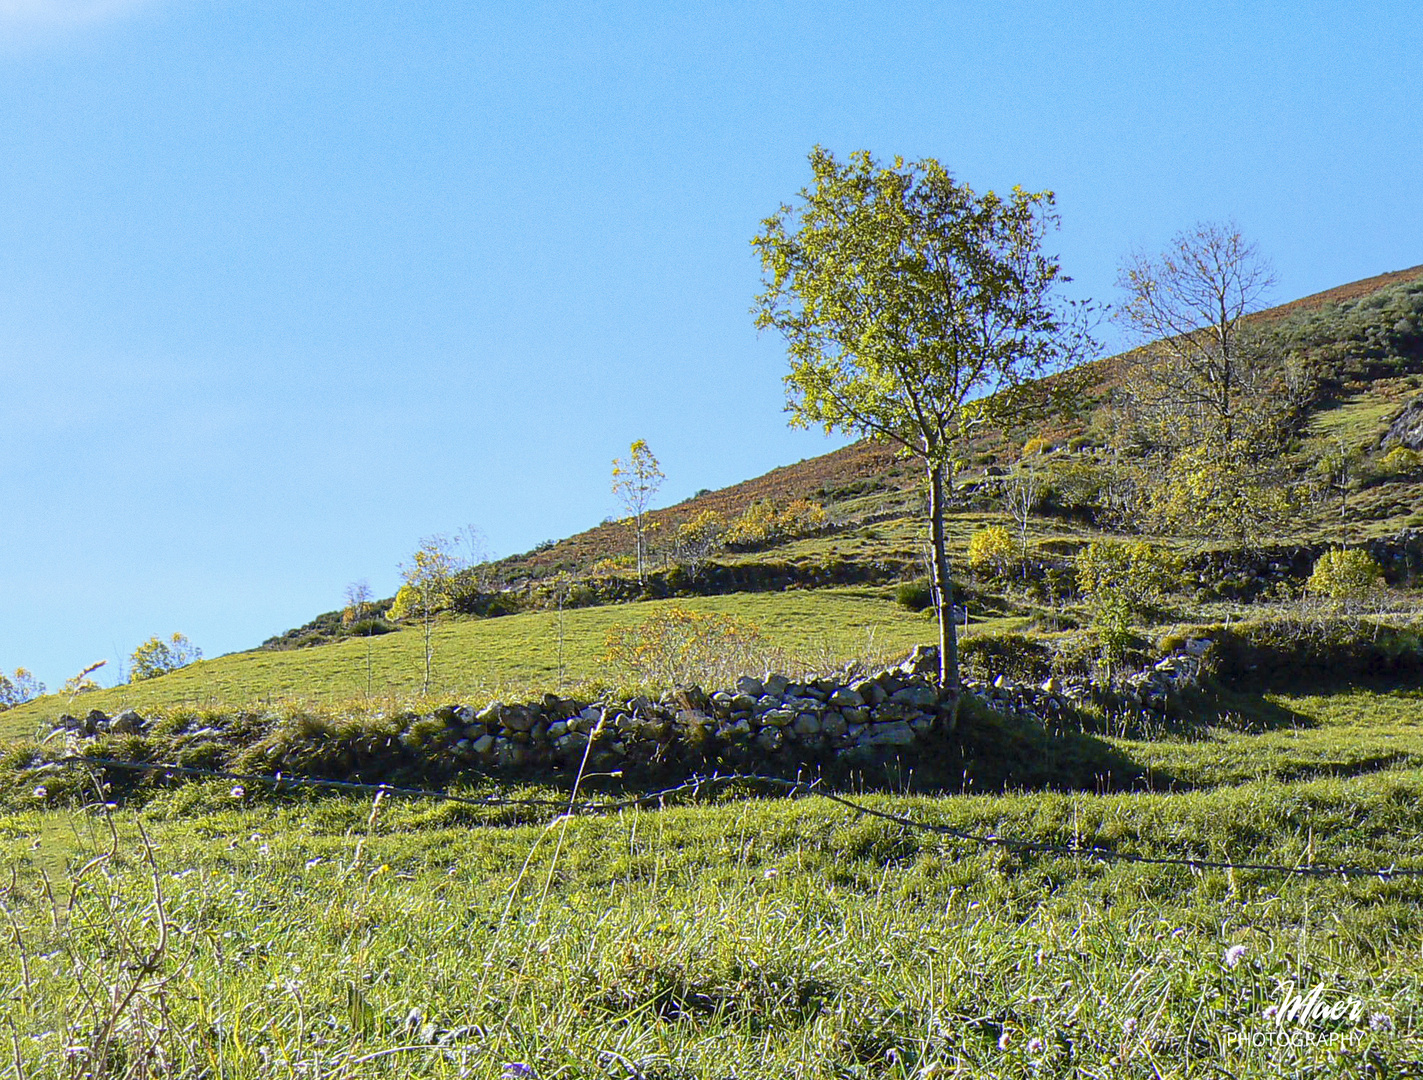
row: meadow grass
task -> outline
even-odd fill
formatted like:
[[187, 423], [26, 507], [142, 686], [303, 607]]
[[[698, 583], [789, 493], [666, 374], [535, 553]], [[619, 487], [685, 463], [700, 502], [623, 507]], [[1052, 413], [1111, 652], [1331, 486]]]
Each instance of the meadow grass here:
[[[172, 1033], [150, 1064], [169, 1077], [500, 1077], [507, 1062], [526, 1062], [537, 1077], [1340, 1076], [1370, 1062], [1383, 1076], [1418, 1058], [1423, 881], [1310, 879], [1096, 862], [1079, 856], [1011, 853], [862, 818], [826, 800], [731, 798], [704, 805], [574, 819], [457, 807], [330, 796], [247, 803], [222, 783], [175, 790], [142, 810], [158, 873], [146, 868], [132, 812], [117, 811], [117, 854], [99, 817], [53, 811], [0, 817], [0, 854], [17, 872], [3, 896], [17, 948], [0, 953], [0, 976], [22, 1077], [67, 1077], [64, 1046], [85, 1045], [86, 1004], [124, 985], [125, 934], [148, 956], [159, 930], [154, 888], [161, 891], [170, 944], [150, 977], [162, 992], [137, 996], [148, 1013], [116, 1038], [111, 1064], [124, 1068], [160, 1015]], [[1147, 853], [1171, 851], [1253, 860], [1423, 865], [1423, 772], [1410, 770], [1363, 778], [1245, 785], [1177, 795], [862, 796], [864, 803], [963, 829], [1062, 844], [1076, 840]], [[1236, 1038], [1276, 1031], [1266, 1009], [1317, 985], [1363, 1002], [1363, 1020], [1301, 1026], [1338, 1043], [1301, 1047], [1240, 1046]], [[96, 858], [69, 900], [46, 898], [35, 836], [67, 828], [69, 873]]]
[[[632, 624], [669, 605], [732, 614], [758, 625], [771, 652], [799, 663], [824, 666], [869, 654], [902, 654], [916, 644], [937, 640], [933, 622], [892, 603], [892, 590], [845, 588], [687, 598], [568, 610], [562, 614], [563, 668], [559, 666], [559, 615], [555, 612], [532, 612], [491, 619], [448, 619], [435, 626], [432, 696], [474, 702], [500, 695], [532, 694], [615, 677], [603, 661], [607, 629]], [[0, 714], [0, 739], [32, 735], [40, 722], [67, 711], [169, 708], [260, 707], [280, 702], [337, 703], [355, 699], [407, 699], [421, 692], [425, 668], [422, 628], [414, 626], [389, 634], [294, 650], [245, 652], [202, 661], [163, 677], [86, 694], [72, 702], [55, 694]]]

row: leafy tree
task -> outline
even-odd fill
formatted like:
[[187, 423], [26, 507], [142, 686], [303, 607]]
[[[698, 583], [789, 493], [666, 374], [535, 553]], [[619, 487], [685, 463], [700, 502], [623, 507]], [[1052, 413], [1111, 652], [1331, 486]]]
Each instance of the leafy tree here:
[[1137, 516], [1155, 530], [1171, 534], [1234, 538], [1243, 546], [1258, 540], [1284, 521], [1296, 504], [1296, 485], [1263, 469], [1245, 445], [1237, 440], [1227, 452], [1207, 443], [1181, 448], [1166, 460], [1159, 462], [1157, 471], [1137, 488]]
[[449, 605], [456, 574], [465, 567], [458, 553], [458, 542], [441, 533], [424, 538], [408, 563], [401, 564], [401, 575], [406, 585], [397, 593], [397, 604], [392, 606], [392, 615], [400, 605], [404, 593], [405, 609], [420, 617], [423, 631], [424, 675], [422, 693], [429, 694], [431, 686], [433, 655], [433, 629], [435, 614]]
[[978, 425], [1000, 423], [1027, 400], [1015, 388], [1056, 365], [1079, 358], [1092, 346], [1080, 308], [1059, 302], [1054, 289], [1064, 279], [1056, 257], [1043, 254], [1043, 240], [1057, 222], [1052, 192], [976, 193], [931, 158], [882, 166], [863, 150], [843, 164], [819, 146], [809, 155], [814, 183], [801, 191], [798, 206], [783, 205], [753, 240], [762, 262], [764, 287], [755, 306], [757, 327], [780, 330], [787, 343], [791, 371], [786, 377], [791, 422], [885, 440], [920, 461], [927, 481], [932, 574], [940, 633], [941, 684], [959, 687], [957, 647], [944, 528], [946, 483], [951, 485], [964, 435]]
[[645, 554], [644, 543], [645, 533], [644, 516], [665, 477], [661, 471], [657, 460], [644, 440], [638, 439], [631, 444], [629, 458], [613, 460], [612, 489], [634, 522], [636, 538], [636, 560], [639, 582], [643, 581], [645, 570]]
[[37, 680], [33, 674], [23, 667], [19, 667], [8, 677], [0, 670], [0, 711], [15, 707], [43, 695], [46, 691], [45, 685]]
[[130, 681], [137, 682], [161, 676], [186, 666], [202, 658], [202, 652], [183, 634], [175, 633], [166, 641], [156, 636], [137, 647], [129, 659]]

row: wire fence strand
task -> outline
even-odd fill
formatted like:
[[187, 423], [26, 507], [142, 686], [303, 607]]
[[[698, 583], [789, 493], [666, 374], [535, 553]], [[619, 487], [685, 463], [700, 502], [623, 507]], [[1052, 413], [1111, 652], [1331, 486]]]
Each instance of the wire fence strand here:
[[816, 795], [863, 817], [886, 821], [902, 827], [952, 838], [980, 847], [1005, 849], [1025, 853], [1207, 870], [1271, 873], [1313, 878], [1423, 878], [1423, 867], [1368, 867], [1346, 864], [1240, 862], [1179, 854], [1149, 855], [1076, 842], [1065, 844], [969, 831], [867, 806], [825, 788], [818, 779], [811, 781], [745, 773], [697, 774], [678, 784], [652, 792], [618, 799], [574, 801], [548, 799], [465, 796], [442, 790], [288, 775], [240, 773], [163, 763], [126, 761], [77, 755], [56, 759], [31, 768], [76, 765], [272, 785], [277, 791], [284, 787], [306, 787], [374, 793], [491, 808], [553, 809], [570, 816], [588, 816], [638, 808], [663, 806], [682, 798], [695, 799], [729, 786], [743, 785], [781, 791], [792, 798]]

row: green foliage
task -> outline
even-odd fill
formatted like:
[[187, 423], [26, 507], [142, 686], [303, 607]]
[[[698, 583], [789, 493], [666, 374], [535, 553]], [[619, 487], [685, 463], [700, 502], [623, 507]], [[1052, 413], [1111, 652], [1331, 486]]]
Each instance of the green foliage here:
[[1318, 374], [1325, 389], [1334, 388], [1351, 379], [1375, 378], [1423, 372], [1423, 278], [1390, 285], [1367, 295], [1320, 308], [1297, 311], [1265, 328], [1276, 348], [1293, 353]]
[[420, 593], [413, 585], [401, 585], [387, 613], [389, 619], [398, 622], [403, 621], [417, 615], [420, 610]]
[[1078, 557], [1075, 566], [1079, 590], [1090, 603], [1101, 604], [1115, 597], [1124, 599], [1130, 612], [1141, 612], [1161, 603], [1177, 586], [1181, 569], [1180, 557], [1176, 553], [1145, 541], [1098, 540], [1089, 544]]
[[1307, 591], [1314, 595], [1346, 603], [1362, 601], [1374, 594], [1383, 586], [1383, 572], [1376, 560], [1366, 551], [1359, 549], [1332, 548], [1319, 557], [1306, 584]]
[[1052, 651], [1042, 639], [1015, 632], [1000, 632], [966, 637], [961, 644], [961, 656], [966, 666], [984, 676], [994, 676], [1002, 674], [1025, 679], [1042, 679], [1051, 672]]
[[1407, 476], [1423, 471], [1423, 453], [1401, 445], [1392, 448], [1384, 455], [1381, 464], [1386, 473], [1393, 476]]
[[1177, 584], [1181, 568], [1180, 558], [1174, 553], [1146, 542], [1104, 541], [1091, 542], [1077, 558], [1075, 567], [1079, 590], [1093, 610], [1093, 628], [1103, 661], [1113, 670], [1120, 666], [1134, 640], [1132, 625], [1135, 616], [1160, 604]]
[[1138, 507], [1143, 522], [1156, 531], [1182, 535], [1233, 540], [1248, 547], [1280, 525], [1297, 505], [1297, 493], [1291, 484], [1263, 463], [1256, 448], [1244, 441], [1234, 441], [1226, 448], [1204, 442], [1177, 450], [1158, 469], [1145, 474]]
[[980, 396], [1035, 374], [1084, 347], [1076, 322], [1053, 294], [1062, 273], [1056, 259], [1041, 253], [1043, 238], [1056, 223], [1051, 192], [979, 193], [954, 179], [934, 158], [882, 166], [866, 151], [855, 152], [844, 165], [819, 146], [809, 157], [815, 182], [801, 193], [798, 207], [782, 206], [753, 241], [762, 261], [765, 288], [757, 301], [757, 327], [778, 329], [787, 341], [792, 369], [786, 380], [794, 421], [888, 439], [928, 462], [949, 466], [965, 423], [1008, 406], [1011, 395]]
[[43, 695], [47, 689], [27, 669], [20, 667], [8, 676], [0, 670], [0, 711], [16, 707]]
[[931, 606], [933, 599], [932, 587], [930, 581], [921, 579], [913, 581], [901, 582], [895, 589], [895, 601], [900, 606], [910, 611], [922, 611]]
[[607, 630], [605, 660], [632, 683], [665, 686], [685, 686], [696, 684], [712, 688], [727, 685], [738, 675], [748, 673], [765, 642], [759, 627], [741, 618], [710, 612], [699, 612], [669, 605], [636, 625], [611, 627]]
[[792, 500], [782, 509], [773, 499], [756, 501], [735, 521], [726, 528], [723, 537], [727, 544], [742, 549], [760, 548], [814, 533], [825, 526], [827, 515], [823, 507], [807, 499]]
[[971, 538], [968, 549], [968, 564], [977, 575], [1004, 579], [1010, 575], [1019, 558], [1018, 547], [1008, 529], [1002, 526], [989, 526], [975, 532]]
[[181, 633], [175, 633], [166, 641], [156, 636], [141, 644], [129, 658], [131, 682], [139, 682], [171, 673], [189, 665], [202, 658], [202, 652]]
[[728, 525], [725, 515], [718, 511], [708, 509], [700, 512], [677, 526], [673, 538], [675, 556], [686, 569], [689, 576], [695, 580], [708, 559], [725, 545]]

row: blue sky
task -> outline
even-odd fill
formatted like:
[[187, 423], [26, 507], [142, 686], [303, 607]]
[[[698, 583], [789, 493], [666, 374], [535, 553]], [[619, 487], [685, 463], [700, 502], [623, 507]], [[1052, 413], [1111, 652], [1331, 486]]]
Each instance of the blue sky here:
[[1423, 261], [1423, 26], [1412, 3], [737, 4], [269, 2], [265, 0], [0, 0], [0, 667], [30, 666], [53, 688], [89, 661], [126, 654], [149, 635], [184, 631], [210, 655], [241, 648], [339, 605], [345, 584], [364, 577], [384, 596], [420, 537], [477, 523], [500, 555], [568, 534], [614, 513], [609, 461], [645, 437], [667, 472], [666, 503], [836, 446], [783, 423], [781, 342], [755, 334], [748, 311], [759, 277], [749, 242], [760, 220], [807, 181], [810, 146], [938, 158], [974, 187], [1054, 188], [1063, 220], [1055, 244], [1079, 294], [1111, 301], [1117, 260], [1133, 244], [1153, 248], [1196, 220], [1234, 217], [1277, 266], [1281, 300]]

